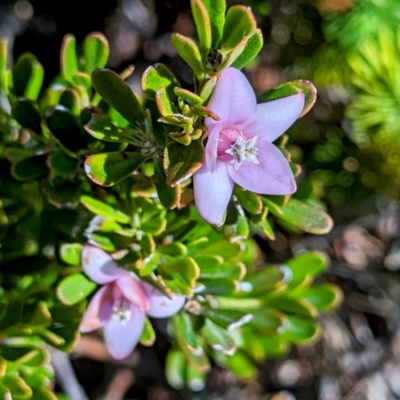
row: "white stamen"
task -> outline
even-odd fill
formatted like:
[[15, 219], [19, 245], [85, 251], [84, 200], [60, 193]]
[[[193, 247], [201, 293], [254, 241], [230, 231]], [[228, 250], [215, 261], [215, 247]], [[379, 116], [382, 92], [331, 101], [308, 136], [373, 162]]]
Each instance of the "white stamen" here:
[[238, 136], [237, 141], [227, 150], [224, 152], [232, 156], [236, 163], [235, 166], [236, 171], [241, 165], [244, 161], [248, 161], [258, 165], [259, 162], [257, 156], [261, 151], [256, 147], [258, 136], [255, 136], [249, 140], [245, 140], [242, 136]]
[[114, 305], [113, 306], [112, 318], [115, 319], [123, 325], [127, 325], [125, 324], [130, 320], [132, 316], [132, 313], [129, 307], [130, 303], [127, 299], [123, 299], [120, 301], [115, 301]]

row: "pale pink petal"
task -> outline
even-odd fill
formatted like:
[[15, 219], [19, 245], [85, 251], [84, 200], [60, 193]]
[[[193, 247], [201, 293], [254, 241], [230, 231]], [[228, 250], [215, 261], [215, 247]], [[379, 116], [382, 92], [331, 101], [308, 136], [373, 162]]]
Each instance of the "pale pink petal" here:
[[83, 270], [88, 277], [98, 284], [104, 284], [112, 282], [121, 277], [129, 275], [128, 272], [119, 267], [109, 254], [97, 247], [86, 243], [83, 247], [81, 257]]
[[214, 173], [210, 172], [205, 164], [193, 175], [194, 194], [196, 207], [201, 217], [211, 224], [219, 226], [223, 224], [225, 211], [229, 202], [233, 190], [234, 184], [227, 171], [227, 163], [218, 161]]
[[255, 136], [261, 137], [265, 140], [272, 142], [280, 136], [295, 122], [302, 112], [304, 105], [304, 94], [298, 94], [275, 100], [257, 105], [256, 118], [251, 122], [242, 128], [244, 133], [249, 139]]
[[104, 337], [107, 348], [112, 357], [119, 360], [128, 356], [133, 350], [137, 344], [141, 336], [145, 322], [145, 313], [141, 311], [131, 303], [130, 307], [131, 317], [128, 321], [120, 322], [117, 318], [111, 317], [104, 327]]
[[151, 317], [158, 318], [163, 318], [171, 316], [175, 314], [182, 308], [185, 301], [185, 297], [180, 295], [172, 295], [172, 298], [170, 299], [153, 286], [145, 282], [140, 282], [143, 286], [145, 292], [149, 300], [149, 308], [146, 313]]
[[127, 276], [118, 279], [115, 283], [120, 289], [122, 293], [128, 300], [136, 305], [139, 309], [141, 311], [145, 312], [149, 307], [149, 302], [145, 293], [140, 283], [131, 276]]
[[222, 123], [218, 122], [209, 130], [208, 135], [207, 144], [205, 148], [205, 158], [208, 169], [214, 173], [217, 160], [217, 151], [219, 136], [220, 132], [222, 128]]
[[80, 332], [89, 332], [100, 328], [104, 326], [106, 322], [110, 319], [112, 311], [113, 300], [112, 295], [112, 289], [110, 285], [106, 285], [98, 290], [91, 300], [84, 314], [81, 322], [79, 328]]
[[283, 195], [294, 193], [296, 189], [296, 183], [288, 162], [278, 148], [270, 142], [258, 139], [257, 147], [260, 151], [257, 157], [259, 164], [256, 164], [246, 161], [236, 170], [234, 161], [227, 163], [229, 173], [234, 182], [241, 186], [245, 189], [260, 194]]
[[[256, 108], [256, 98], [253, 90], [249, 82], [243, 73], [234, 68], [228, 68], [221, 73], [207, 107], [221, 118], [222, 128], [240, 125], [255, 118]], [[205, 119], [205, 124], [208, 129], [212, 129], [216, 123], [213, 119], [209, 117]]]

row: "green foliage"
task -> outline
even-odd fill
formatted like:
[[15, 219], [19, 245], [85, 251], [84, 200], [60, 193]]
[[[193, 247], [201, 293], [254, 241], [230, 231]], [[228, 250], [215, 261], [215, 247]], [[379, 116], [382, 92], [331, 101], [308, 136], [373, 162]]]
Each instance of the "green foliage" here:
[[[71, 350], [78, 337], [78, 326], [96, 285], [84, 275], [80, 264], [82, 245], [89, 243], [108, 252], [132, 274], [154, 286], [167, 296], [178, 294], [186, 296], [186, 306], [170, 320], [174, 346], [167, 356], [166, 373], [169, 383], [178, 389], [186, 385], [195, 391], [203, 386], [212, 360], [244, 379], [251, 379], [257, 372], [256, 364], [268, 357], [284, 354], [291, 344], [308, 343], [318, 337], [319, 329], [316, 319], [319, 312], [331, 310], [340, 303], [341, 291], [329, 284], [313, 284], [313, 279], [327, 267], [326, 257], [316, 251], [300, 255], [280, 265], [258, 265], [260, 250], [252, 237], [256, 234], [270, 240], [275, 239], [275, 225], [291, 233], [324, 234], [332, 228], [332, 221], [312, 190], [295, 196], [263, 196], [235, 187], [224, 227], [214, 228], [200, 218], [193, 204], [192, 176], [203, 164], [207, 135], [203, 118], [219, 119], [207, 106], [220, 72], [231, 65], [241, 69], [258, 54], [263, 44], [262, 35], [249, 8], [235, 5], [225, 14], [225, 0], [192, 0], [192, 6], [199, 43], [174, 33], [173, 40], [179, 54], [192, 67], [195, 77], [193, 92], [183, 88], [167, 66], [160, 64], [149, 67], [142, 76], [143, 99], [136, 95], [125, 81], [127, 73], [118, 74], [106, 68], [109, 51], [107, 40], [99, 33], [90, 34], [83, 42], [82, 55], [77, 54], [75, 37], [67, 34], [61, 46], [61, 72], [48, 88], [43, 88], [43, 69], [32, 54], [23, 55], [9, 71], [6, 66], [7, 50], [4, 42], [0, 42], [0, 161], [2, 172], [0, 182], [0, 264], [2, 297], [0, 301], [0, 394], [11, 392], [14, 399], [54, 399], [49, 383], [53, 378], [48, 368], [49, 360], [45, 344], [66, 351]], [[306, 96], [305, 114], [315, 101], [315, 88], [308, 81], [292, 81], [261, 95], [263, 102], [300, 93]], [[156, 332], [147, 318], [139, 343], [150, 347], [156, 339]], [[282, 137], [277, 144], [286, 158], [291, 158], [286, 146], [287, 137]], [[300, 165], [292, 163], [293, 171], [300, 173]]]

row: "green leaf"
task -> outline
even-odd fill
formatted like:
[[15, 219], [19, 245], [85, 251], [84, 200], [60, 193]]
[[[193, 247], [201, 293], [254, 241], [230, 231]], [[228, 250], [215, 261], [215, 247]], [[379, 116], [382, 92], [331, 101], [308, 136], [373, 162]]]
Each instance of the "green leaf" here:
[[291, 197], [286, 206], [281, 207], [282, 214], [280, 214], [271, 208], [270, 211], [277, 217], [278, 221], [281, 220], [290, 224], [304, 232], [315, 234], [326, 234], [333, 228], [333, 220], [324, 210], [319, 207], [313, 206]]
[[257, 27], [256, 21], [250, 7], [240, 6], [242, 5], [237, 5], [229, 8], [227, 14], [223, 32], [222, 43], [222, 51], [225, 52], [234, 49], [246, 36], [250, 36], [256, 31]]
[[204, 4], [201, 0], [191, 0], [191, 7], [192, 13], [195, 23], [200, 45], [199, 47], [203, 54], [207, 55], [211, 47], [212, 39], [211, 21], [206, 8]]
[[320, 274], [328, 267], [329, 259], [325, 253], [317, 251], [307, 252], [293, 258], [285, 262], [284, 267], [289, 268], [291, 276], [288, 283], [288, 287], [292, 289], [302, 284], [306, 280], [308, 276], [314, 277]]
[[97, 139], [108, 142], [117, 143], [134, 143], [133, 137], [124, 130], [120, 128], [113, 124], [109, 117], [104, 115], [93, 114], [88, 124], [84, 126], [85, 130], [91, 135]]
[[41, 326], [46, 327], [50, 326], [52, 322], [52, 318], [50, 313], [47, 307], [47, 304], [43, 301], [39, 301], [36, 306], [34, 311], [30, 316], [29, 321], [28, 323], [33, 326]]
[[207, 10], [210, 19], [212, 35], [212, 48], [217, 48], [219, 44], [222, 37], [223, 27], [224, 29], [225, 20], [226, 0], [201, 0]]
[[78, 166], [78, 160], [71, 157], [62, 150], [59, 150], [54, 152], [49, 156], [47, 160], [47, 164], [51, 171], [52, 177], [60, 176], [60, 177], [68, 179], [68, 178], [72, 178], [77, 174]]
[[248, 41], [249, 41], [249, 37], [245, 36], [240, 43], [236, 45], [236, 47], [231, 50], [224, 59], [219, 69], [222, 70], [227, 68], [231, 66], [238, 58], [243, 52], [244, 51]]
[[241, 379], [249, 381], [253, 380], [258, 376], [258, 371], [256, 367], [243, 352], [239, 351], [232, 356], [226, 358], [226, 366], [237, 376]]
[[12, 115], [21, 126], [30, 130], [39, 135], [43, 134], [42, 133], [41, 122], [41, 116], [37, 105], [34, 101], [22, 98], [19, 98], [13, 103], [12, 108]]
[[125, 224], [130, 221], [130, 217], [126, 214], [121, 211], [116, 209], [112, 206], [101, 201], [86, 195], [82, 195], [81, 198], [81, 203], [90, 211], [97, 215], [98, 215], [115, 220], [117, 222]]
[[182, 88], [177, 87], [174, 89], [174, 93], [179, 97], [185, 101], [191, 106], [194, 107], [201, 106], [203, 102], [202, 98], [190, 91]]
[[316, 308], [308, 302], [298, 298], [293, 298], [287, 297], [283, 294], [284, 295], [273, 297], [265, 296], [264, 300], [266, 305], [270, 306], [289, 314], [295, 314], [300, 316], [312, 318], [316, 317], [318, 313]]
[[122, 80], [119, 75], [112, 71], [107, 69], [95, 69], [91, 76], [93, 85], [97, 92], [104, 100], [118, 111], [127, 121], [136, 126], [145, 124], [145, 115], [139, 102], [135, 95], [127, 83]]
[[156, 335], [153, 327], [149, 319], [146, 316], [144, 327], [139, 341], [141, 345], [149, 347], [153, 345], [156, 339]]
[[308, 318], [304, 318], [291, 315], [287, 315], [285, 319], [282, 330], [280, 331], [281, 337], [292, 342], [297, 344], [301, 344], [308, 343], [315, 340], [318, 336], [320, 332], [320, 328], [317, 323], [313, 320]]
[[157, 91], [155, 96], [156, 100], [157, 107], [161, 115], [165, 117], [169, 116], [174, 114], [174, 110], [173, 108], [174, 106], [169, 97], [165, 88], [164, 87], [160, 87]]
[[89, 74], [96, 68], [104, 68], [108, 60], [109, 54], [109, 45], [107, 40], [103, 34], [96, 32], [97, 33], [92, 33], [87, 36], [86, 37], [83, 44], [85, 63], [84, 67], [86, 72]]
[[85, 171], [88, 177], [95, 183], [102, 186], [112, 186], [122, 181], [132, 175], [133, 172], [137, 171], [146, 159], [141, 153], [115, 152], [105, 153], [92, 155], [86, 158], [85, 163]]
[[80, 273], [76, 273], [65, 278], [58, 284], [57, 289], [57, 296], [61, 302], [67, 305], [72, 305], [77, 303], [84, 299], [96, 288], [96, 284], [90, 280]]
[[166, 263], [160, 264], [158, 267], [160, 274], [164, 276], [166, 280], [175, 278], [184, 282], [189, 288], [194, 289], [197, 280], [200, 274], [199, 268], [195, 261], [190, 257], [185, 257], [187, 258], [178, 259], [170, 261]]
[[170, 186], [176, 186], [193, 175], [202, 165], [204, 154], [204, 147], [200, 140], [194, 141], [188, 146], [184, 146], [174, 142], [169, 144], [166, 148], [167, 178], [167, 184]]
[[206, 385], [206, 375], [205, 371], [199, 370], [196, 366], [192, 366], [190, 363], [187, 365], [186, 372], [186, 383], [189, 389], [195, 392], [198, 392], [204, 389]]
[[149, 67], [145, 71], [142, 76], [142, 89], [145, 93], [148, 98], [155, 101], [156, 92], [162, 87], [165, 88], [168, 95], [171, 100], [175, 100], [174, 88], [180, 87], [179, 82], [173, 73], [163, 64], [158, 63], [154, 65]]
[[328, 311], [337, 307], [341, 302], [343, 298], [343, 294], [341, 290], [335, 285], [329, 284], [312, 285], [311, 287], [304, 288], [298, 295], [296, 292], [296, 297], [297, 296], [313, 305], [318, 311]]
[[311, 109], [315, 102], [317, 97], [317, 90], [314, 85], [310, 82], [306, 80], [297, 80], [295, 81], [287, 82], [262, 94], [257, 97], [257, 102], [266, 102], [293, 95], [300, 93], [303, 93], [305, 96], [305, 102], [302, 114], [299, 117], [303, 116]]
[[203, 103], [207, 103], [212, 94], [218, 79], [218, 78], [216, 75], [208, 80], [207, 81], [204, 85], [200, 93], [200, 96], [203, 101]]
[[14, 375], [6, 375], [2, 383], [8, 388], [12, 397], [10, 398], [17, 400], [29, 400], [33, 394], [32, 390], [21, 377]]
[[248, 40], [243, 51], [236, 59], [232, 64], [232, 67], [239, 69], [241, 69], [251, 62], [259, 53], [263, 46], [263, 36], [261, 30], [257, 29], [256, 31]]
[[240, 286], [244, 294], [252, 296], [272, 291], [284, 286], [286, 282], [287, 278], [287, 273], [284, 268], [277, 266], [268, 266], [251, 273], [247, 274], [244, 280], [242, 281]]
[[40, 155], [41, 156], [36, 156], [23, 159], [15, 164], [12, 169], [12, 173], [15, 178], [21, 181], [30, 181], [35, 180], [41, 177], [46, 174], [47, 174], [48, 170], [46, 163], [46, 156]]
[[237, 291], [237, 282], [231, 279], [223, 278], [216, 278], [202, 278], [198, 280], [199, 284], [204, 286], [201, 291], [199, 290], [202, 295], [206, 295], [223, 296], [231, 295]]
[[51, 132], [60, 142], [64, 146], [69, 150], [75, 153], [76, 152], [87, 147], [87, 143], [84, 137], [80, 126], [76, 119], [66, 107], [58, 105], [47, 115], [47, 124]]
[[82, 245], [79, 243], [65, 243], [61, 245], [60, 250], [60, 257], [62, 261], [69, 265], [77, 266], [80, 265], [81, 261], [81, 257]]
[[39, 95], [43, 81], [44, 75], [44, 71], [42, 66], [32, 54], [26, 53], [20, 56], [15, 64], [12, 72], [13, 80], [13, 89], [16, 97], [23, 97], [32, 100], [36, 100]]
[[79, 203], [79, 198], [81, 191], [81, 182], [76, 180], [75, 181], [65, 180], [59, 176], [54, 179], [46, 179], [41, 183], [41, 187], [44, 193], [48, 196], [48, 200], [57, 207], [62, 208], [75, 208]]
[[181, 351], [172, 348], [168, 351], [165, 363], [165, 376], [169, 385], [175, 389], [179, 390], [183, 388], [185, 384], [185, 380], [186, 362], [185, 358]]
[[66, 88], [62, 93], [59, 100], [59, 105], [63, 106], [69, 110], [71, 114], [75, 116], [76, 117], [78, 117], [81, 111], [81, 100], [77, 90], [70, 88]]
[[200, 314], [208, 318], [223, 328], [229, 331], [234, 331], [238, 329], [244, 325], [249, 323], [253, 317], [252, 314], [237, 310], [232, 310], [228, 309], [220, 310], [217, 308], [213, 309], [205, 308], [200, 309]]
[[234, 354], [236, 350], [236, 343], [228, 332], [224, 329], [210, 320], [206, 318], [205, 323], [201, 331], [202, 335], [210, 346], [215, 350], [221, 351], [225, 354], [230, 355]]
[[250, 232], [248, 221], [246, 217], [239, 214], [235, 222], [231, 224], [226, 223], [221, 229], [225, 238], [231, 243], [238, 242], [245, 239], [249, 236]]
[[168, 209], [173, 209], [177, 207], [180, 201], [181, 189], [179, 185], [172, 187], [167, 184], [167, 178], [164, 172], [161, 158], [157, 158], [154, 164], [155, 168], [154, 172], [155, 184], [158, 196], [160, 201], [162, 205]]
[[203, 77], [204, 73], [202, 64], [201, 55], [199, 49], [193, 40], [189, 38], [177, 33], [173, 33], [171, 36], [171, 40], [179, 55], [191, 68], [197, 77], [200, 79]]
[[67, 81], [72, 83], [74, 75], [79, 72], [77, 56], [76, 49], [76, 40], [74, 36], [70, 34], [64, 36], [61, 48], [60, 60], [61, 70], [62, 75]]
[[261, 198], [256, 194], [250, 191], [247, 191], [235, 185], [234, 194], [237, 198], [239, 202], [245, 210], [252, 214], [260, 214], [263, 208], [263, 204]]
[[198, 352], [201, 348], [193, 325], [191, 316], [184, 311], [181, 311], [172, 317], [172, 322], [174, 327], [174, 331], [181, 336], [181, 343], [192, 352]]
[[276, 310], [263, 306], [262, 309], [251, 310], [251, 314], [253, 318], [249, 321], [248, 326], [254, 329], [268, 333], [275, 332], [280, 329], [284, 324], [284, 315]]

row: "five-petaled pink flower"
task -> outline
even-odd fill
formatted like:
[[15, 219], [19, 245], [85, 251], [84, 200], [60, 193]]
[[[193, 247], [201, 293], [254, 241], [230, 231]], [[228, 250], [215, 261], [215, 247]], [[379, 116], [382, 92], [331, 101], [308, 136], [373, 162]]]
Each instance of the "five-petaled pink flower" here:
[[109, 254], [97, 247], [87, 244], [82, 249], [82, 264], [84, 272], [95, 282], [102, 286], [93, 297], [84, 315], [79, 328], [81, 332], [87, 332], [102, 328], [107, 349], [115, 359], [122, 359], [130, 354], [138, 342], [144, 327], [146, 315], [156, 318], [162, 318], [170, 316], [179, 311], [183, 305], [185, 300], [183, 296], [175, 295], [170, 299], [152, 286], [142, 281], [138, 281], [126, 270], [119, 267]]
[[196, 206], [200, 215], [210, 223], [219, 226], [223, 224], [225, 211], [229, 202], [235, 183], [247, 190], [261, 194], [279, 195], [292, 194], [296, 189], [296, 183], [288, 162], [278, 148], [271, 143], [288, 129], [302, 113], [304, 102], [304, 94], [298, 94], [257, 105], [254, 92], [247, 79], [238, 69], [228, 68], [220, 76], [207, 107], [221, 118], [218, 122], [210, 118], [205, 118], [205, 125], [208, 132], [208, 140], [205, 151], [205, 161], [203, 165], [194, 175], [194, 193]]

